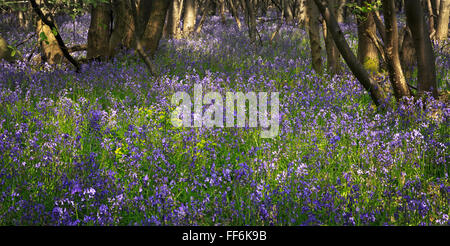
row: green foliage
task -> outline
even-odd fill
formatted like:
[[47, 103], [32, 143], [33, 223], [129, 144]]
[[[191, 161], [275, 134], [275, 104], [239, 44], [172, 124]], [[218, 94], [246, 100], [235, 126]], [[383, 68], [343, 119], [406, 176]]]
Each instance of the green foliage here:
[[44, 43], [49, 44], [48, 38], [44, 32], [40, 32], [39, 37], [39, 42], [46, 42]]
[[352, 2], [353, 3], [347, 3], [346, 6], [350, 8], [353, 14], [354, 14], [358, 17], [356, 18], [364, 19], [364, 15], [371, 12], [376, 11], [380, 8], [381, 4], [381, 0], [377, 0], [372, 3], [365, 1], [363, 1], [362, 6], [360, 4]]

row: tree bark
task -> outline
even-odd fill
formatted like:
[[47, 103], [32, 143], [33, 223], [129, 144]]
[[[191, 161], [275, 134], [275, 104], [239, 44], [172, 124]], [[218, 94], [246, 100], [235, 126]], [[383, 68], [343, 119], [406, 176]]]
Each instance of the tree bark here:
[[450, 14], [450, 0], [441, 0], [440, 3], [440, 8], [439, 15], [437, 21], [436, 40], [442, 41], [447, 40], [448, 36], [449, 12]]
[[338, 23], [344, 23], [345, 20], [344, 15], [345, 8], [346, 2], [346, 0], [338, 0], [337, 7], [336, 15]]
[[[55, 36], [50, 27], [43, 22], [41, 18], [37, 18], [37, 28], [36, 30], [41, 40], [44, 37], [46, 38], [40, 42], [41, 52], [41, 57], [43, 62], [47, 62], [50, 64], [57, 64], [62, 63], [64, 59], [64, 55], [62, 51], [59, 46]], [[43, 15], [47, 15], [48, 11], [44, 8], [40, 7], [44, 5], [44, 0], [38, 0], [36, 3], [38, 8], [39, 8]]]
[[196, 33], [200, 33], [201, 31], [208, 12], [209, 5], [205, 5], [203, 8], [203, 9], [202, 13], [201, 18], [197, 26], [195, 31]]
[[235, 6], [233, 2], [233, 0], [227, 0], [228, 2], [229, 9], [232, 14], [232, 16], [233, 16], [235, 20], [239, 30], [241, 30], [241, 24], [238, 13]]
[[337, 21], [332, 11], [328, 8], [326, 0], [314, 0], [323, 17], [326, 21], [327, 27], [330, 31], [337, 47], [339, 50], [342, 56], [354, 75], [363, 86], [369, 93], [374, 103], [378, 106], [384, 107], [385, 94], [382, 88], [375, 81], [371, 79], [369, 75], [362, 65], [357, 59], [348, 45]]
[[256, 42], [257, 31], [256, 26], [256, 17], [254, 8], [253, 3], [249, 0], [243, 0], [241, 1], [245, 1], [245, 8], [247, 23], [249, 31], [249, 35], [251, 43], [255, 44]]
[[109, 46], [109, 40], [111, 20], [111, 13], [110, 4], [100, 3], [95, 6], [91, 6], [91, 19], [90, 26], [88, 32], [88, 36], [87, 59], [99, 57], [103, 58], [108, 56]]
[[[44, 52], [44, 57], [48, 58], [48, 54], [52, 59], [52, 61], [58, 61], [62, 62], [63, 58], [61, 56], [65, 58], [76, 68], [76, 72], [80, 72], [80, 66], [78, 62], [72, 57], [68, 51], [67, 47], [66, 47], [62, 38], [59, 33], [57, 28], [53, 20], [48, 18], [42, 11], [40, 7], [40, 1], [38, 5], [35, 0], [30, 0], [33, 9], [39, 18], [38, 27], [38, 33], [42, 33], [51, 35], [50, 38], [53, 38], [52, 42], [49, 42], [49, 36], [46, 36], [46, 40], [41, 42], [42, 51]], [[54, 40], [56, 40], [57, 47], [53, 45], [55, 44]], [[52, 46], [45, 46], [50, 45]]]
[[428, 10], [428, 14], [429, 18], [428, 19], [429, 27], [429, 31], [432, 36], [435, 34], [435, 13], [432, 6], [431, 0], [426, 0]]
[[[358, 28], [357, 26], [358, 38], [358, 51], [357, 55], [358, 59], [364, 66], [368, 70], [373, 73], [377, 73], [379, 69], [379, 62], [377, 49], [375, 44], [371, 41], [370, 35], [376, 35], [376, 27], [375, 22], [373, 16], [373, 12], [368, 12], [363, 14], [358, 18], [357, 16], [357, 20]], [[363, 5], [363, 1], [359, 0], [358, 3], [362, 8]], [[372, 3], [374, 1], [370, 0], [366, 2]]]
[[289, 0], [282, 0], [282, 4], [283, 4], [285, 18], [287, 22], [291, 22], [293, 20], [293, 16], [291, 8], [291, 1]]
[[181, 12], [183, 4], [183, 0], [172, 0], [170, 4], [170, 9], [169, 9], [167, 26], [168, 35], [166, 36], [177, 39], [181, 37], [180, 20], [181, 16]]
[[144, 33], [141, 38], [142, 46], [145, 51], [148, 51], [151, 57], [154, 57], [162, 35], [162, 32], [166, 14], [169, 6], [170, 1], [162, 0], [153, 0], [152, 3], [152, 7], [149, 14], [150, 18], [149, 19]]
[[407, 24], [411, 32], [413, 39], [418, 67], [418, 94], [420, 95], [425, 92], [429, 92], [436, 98], [438, 97], [435, 64], [435, 59], [429, 35], [425, 26], [425, 21], [421, 4], [419, 0], [409, 0], [405, 2], [405, 11], [407, 19]]
[[320, 32], [319, 17], [319, 13], [316, 4], [314, 4], [314, 0], [307, 0], [307, 12], [308, 30], [311, 50], [312, 64], [312, 68], [317, 72], [315, 73], [321, 74], [322, 72], [321, 49], [320, 42]]
[[119, 48], [122, 46], [129, 48], [133, 48], [133, 41], [135, 28], [134, 24], [133, 17], [130, 13], [130, 7], [128, 2], [123, 0], [113, 0], [112, 2], [113, 20], [114, 24], [110, 39], [109, 40], [109, 58], [117, 54]]
[[398, 45], [398, 33], [395, 4], [395, 0], [383, 0], [383, 5], [385, 24], [386, 32], [385, 49], [386, 53], [387, 65], [389, 73], [390, 80], [393, 88], [395, 97], [399, 100], [405, 96], [410, 96], [410, 92], [405, 79], [401, 65], [399, 57]]
[[[323, 31], [327, 56], [327, 68], [329, 73], [333, 75], [335, 74], [339, 74], [340, 72], [340, 67], [339, 60], [340, 58], [339, 53], [332, 37], [330, 30], [327, 28], [325, 19], [324, 18], [322, 28], [323, 26]], [[328, 0], [328, 6], [336, 15], [336, 4], [335, 6], [336, 1], [334, 0]]]
[[301, 25], [304, 25], [306, 22], [306, 8], [307, 10], [306, 4], [306, 0], [298, 0], [298, 3], [296, 13], [296, 18]]
[[183, 28], [183, 32], [185, 36], [188, 36], [194, 31], [196, 18], [196, 14], [195, 1], [193, 0], [184, 0], [184, 9]]
[[412, 74], [413, 68], [416, 64], [416, 56], [411, 32], [407, 26], [403, 28], [403, 40], [401, 46], [399, 56], [400, 54], [400, 59], [406, 81], [408, 81], [412, 78]]

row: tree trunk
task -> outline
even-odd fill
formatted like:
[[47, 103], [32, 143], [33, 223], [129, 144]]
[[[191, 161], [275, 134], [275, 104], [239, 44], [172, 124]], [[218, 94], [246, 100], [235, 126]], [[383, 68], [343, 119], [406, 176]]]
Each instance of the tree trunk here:
[[[377, 49], [373, 41], [371, 40], [370, 35], [376, 35], [376, 27], [375, 22], [373, 16], [373, 12], [366, 12], [368, 13], [363, 13], [361, 17], [357, 19], [358, 26], [357, 30], [358, 34], [358, 51], [357, 55], [358, 59], [364, 66], [367, 70], [373, 73], [377, 73], [379, 69], [379, 62]], [[359, 0], [358, 3], [362, 8], [363, 5], [362, 0]], [[374, 1], [370, 0], [369, 3]]]
[[184, 0], [184, 9], [183, 28], [183, 32], [185, 36], [187, 36], [191, 34], [194, 31], [196, 18], [196, 14], [195, 1], [193, 0]]
[[[329, 73], [333, 75], [335, 74], [339, 74], [340, 73], [340, 69], [339, 58], [340, 58], [339, 53], [332, 37], [330, 30], [327, 28], [325, 19], [324, 18], [322, 28], [323, 26], [323, 31], [327, 56], [327, 68]], [[336, 13], [336, 9], [335, 0], [328, 0], [328, 5], [329, 9], [330, 9]]]
[[247, 22], [248, 27], [249, 31], [249, 35], [251, 43], [255, 44], [256, 42], [257, 31], [256, 26], [256, 17], [254, 8], [253, 3], [249, 0], [245, 0], [245, 9]]
[[289, 0], [282, 0], [282, 2], [284, 10], [284, 15], [286, 16], [284, 16], [287, 22], [291, 22], [293, 19], [293, 15], [291, 9], [291, 1]]
[[438, 97], [435, 64], [435, 59], [429, 35], [425, 26], [425, 21], [421, 4], [419, 0], [409, 0], [405, 2], [405, 11], [407, 19], [407, 24], [412, 34], [416, 55], [418, 67], [418, 94], [420, 95], [426, 92], [430, 92], [436, 98]]
[[99, 57], [107, 57], [109, 49], [109, 37], [110, 33], [111, 17], [110, 8], [109, 4], [101, 3], [91, 7], [91, 19], [90, 26], [88, 32], [88, 36], [87, 59]]
[[170, 4], [170, 9], [169, 9], [167, 26], [168, 35], [166, 36], [177, 39], [181, 37], [180, 20], [181, 16], [181, 12], [183, 4], [183, 0], [172, 0]]
[[299, 0], [298, 3], [296, 13], [296, 18], [301, 25], [304, 25], [306, 22], [306, 4], [306, 0]]
[[326, 0], [314, 0], [323, 17], [326, 21], [327, 27], [330, 31], [337, 47], [339, 50], [342, 56], [354, 75], [363, 86], [369, 93], [373, 101], [377, 106], [382, 105], [385, 99], [385, 94], [382, 88], [376, 82], [372, 80], [367, 72], [362, 65], [357, 59], [348, 45], [337, 21], [332, 11], [328, 8]]
[[220, 11], [221, 21], [223, 25], [226, 25], [225, 9], [225, 0], [219, 0], [220, 7]]
[[321, 74], [322, 72], [321, 50], [320, 41], [320, 32], [319, 17], [319, 13], [316, 4], [314, 4], [314, 0], [307, 0], [307, 13], [308, 29], [310, 42], [312, 62], [312, 66], [316, 73]]
[[344, 23], [345, 19], [344, 18], [344, 14], [346, 2], [346, 0], [338, 0], [337, 7], [337, 9], [336, 14], [338, 23]]
[[241, 29], [241, 24], [238, 13], [235, 6], [233, 2], [233, 0], [226, 0], [228, 1], [229, 9], [235, 20], [239, 30]]
[[434, 36], [435, 32], [435, 13], [432, 6], [431, 0], [426, 0], [428, 11], [428, 15], [429, 31], [432, 36]]
[[152, 0], [152, 6], [149, 14], [150, 18], [149, 19], [144, 33], [141, 39], [142, 46], [145, 51], [148, 51], [151, 57], [154, 57], [159, 44], [159, 40], [161, 39], [163, 27], [166, 15], [170, 2], [165, 0]]
[[207, 14], [209, 10], [207, 9], [209, 9], [209, 5], [205, 5], [203, 8], [203, 9], [202, 13], [201, 18], [197, 26], [195, 31], [196, 33], [200, 33], [202, 29], [204, 22], [206, 19]]
[[123, 0], [112, 0], [113, 20], [114, 24], [109, 43], [109, 56], [111, 57], [117, 54], [118, 50], [122, 45], [128, 48], [132, 48], [133, 46], [134, 33], [135, 29], [133, 17], [130, 13], [130, 7], [128, 2]]
[[449, 12], [450, 14], [450, 0], [441, 0], [440, 3], [440, 9], [437, 24], [436, 36], [436, 40], [442, 41], [447, 40], [448, 36]]
[[413, 67], [416, 65], [416, 56], [411, 32], [407, 26], [403, 28], [403, 40], [401, 46], [399, 56], [400, 54], [400, 59], [406, 81], [407, 81], [411, 80], [412, 76]]
[[391, 83], [394, 91], [394, 94], [397, 99], [401, 99], [405, 96], [410, 96], [410, 92], [405, 79], [401, 65], [399, 57], [398, 46], [399, 48], [398, 39], [398, 32], [396, 15], [395, 6], [395, 0], [383, 0], [384, 19], [385, 19], [386, 36], [385, 45], [387, 64], [388, 69]]
[[[58, 44], [58, 43], [50, 27], [43, 22], [40, 18], [38, 18], [37, 25], [37, 33], [41, 40], [40, 44], [41, 48], [41, 53], [42, 61], [51, 64], [57, 64], [62, 63], [64, 59], [64, 55]], [[44, 15], [48, 14], [47, 9], [40, 6], [44, 6], [44, 1], [42, 0], [35, 1], [41, 10]]]

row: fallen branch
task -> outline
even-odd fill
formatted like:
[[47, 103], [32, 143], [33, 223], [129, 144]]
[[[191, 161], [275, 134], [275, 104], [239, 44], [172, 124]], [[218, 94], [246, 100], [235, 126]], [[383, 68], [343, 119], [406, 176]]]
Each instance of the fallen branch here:
[[57, 30], [58, 30], [55, 25], [53, 21], [48, 19], [47, 18], [43, 13], [38, 5], [35, 0], [30, 0], [30, 2], [34, 10], [39, 17], [42, 22], [47, 25], [52, 29], [50, 30], [56, 30], [56, 34], [55, 37], [60, 48], [65, 58], [76, 67], [76, 72], [80, 72], [80, 66], [78, 62], [71, 56], [67, 48], [64, 43], [64, 42], [62, 38]]
[[17, 44], [16, 47], [18, 47], [22, 45], [28, 41], [33, 37], [38, 34], [34, 33], [29, 36], [24, 40]]
[[68, 52], [71, 53], [79, 51], [82, 51], [87, 50], [87, 44], [83, 44], [79, 45], [75, 45], [71, 47], [68, 47]]

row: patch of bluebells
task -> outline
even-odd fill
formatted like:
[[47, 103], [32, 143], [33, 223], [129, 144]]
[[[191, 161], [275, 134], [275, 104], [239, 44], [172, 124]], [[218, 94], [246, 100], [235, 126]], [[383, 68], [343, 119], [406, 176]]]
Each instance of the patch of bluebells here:
[[[321, 76], [312, 71], [306, 32], [291, 25], [283, 25], [275, 41], [269, 46], [268, 41], [278, 23], [264, 22], [258, 25], [264, 46], [256, 48], [248, 42], [246, 26], [240, 32], [228, 15], [229, 24], [224, 26], [217, 15], [206, 21], [202, 32], [190, 39], [162, 40], [156, 61], [163, 76], [157, 79], [151, 77], [132, 51], [124, 52], [108, 63], [93, 62], [82, 66], [82, 73], [76, 74], [71, 68], [47, 66], [37, 71], [23, 62], [14, 64], [0, 63], [0, 224], [5, 225], [448, 225], [450, 185], [448, 177], [448, 122], [450, 110], [446, 103], [429, 98], [424, 101], [407, 100], [388, 112], [380, 113], [373, 109], [368, 95], [348, 71], [336, 77]], [[205, 91], [255, 91], [280, 91], [280, 135], [274, 139], [259, 139], [259, 129], [245, 128], [173, 128], [170, 123], [170, 96], [177, 91], [185, 91], [192, 95], [194, 83], [201, 83]], [[70, 44], [86, 43], [89, 15], [74, 20], [64, 17], [57, 18], [64, 39]], [[355, 26], [344, 26], [345, 33], [351, 33]], [[18, 32], [11, 31], [11, 37], [22, 38]], [[438, 67], [446, 67], [449, 63], [437, 63]]]

